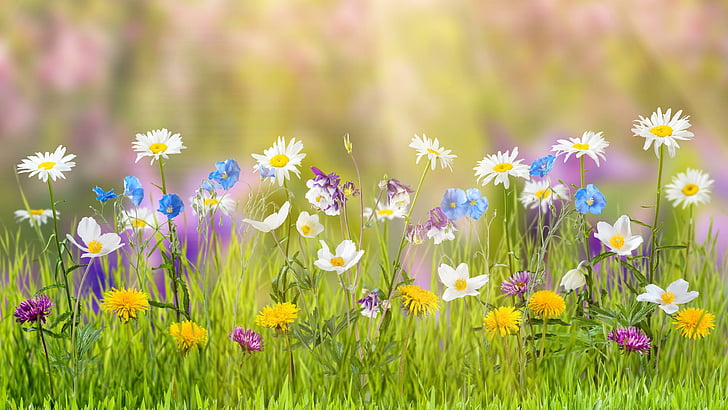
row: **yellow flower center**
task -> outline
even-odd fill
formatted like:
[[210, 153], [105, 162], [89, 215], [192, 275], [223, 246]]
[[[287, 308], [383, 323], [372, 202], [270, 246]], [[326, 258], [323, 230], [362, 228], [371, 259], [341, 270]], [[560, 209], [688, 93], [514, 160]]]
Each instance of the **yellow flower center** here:
[[283, 167], [290, 161], [289, 157], [283, 154], [280, 154], [275, 156], [270, 159], [270, 166], [278, 168]]
[[625, 241], [623, 236], [618, 234], [615, 234], [609, 241], [610, 244], [613, 248], [618, 249], [624, 246]]
[[152, 153], [154, 154], [158, 154], [166, 151], [168, 147], [167, 146], [166, 144], [162, 143], [152, 143], [149, 148]]
[[588, 150], [590, 146], [588, 145], [590, 144], [575, 143], [577, 144], [573, 144], [572, 146], [574, 149], [583, 150]]
[[167, 209], [166, 207], [166, 212], [167, 214], [171, 214], [174, 213], [174, 209], [172, 207], [168, 207]]
[[426, 148], [427, 152], [438, 156], [442, 154], [437, 151], [430, 148]]
[[656, 126], [649, 130], [654, 136], [663, 137], [671, 136], [673, 134], [673, 130], [670, 126], [664, 125], [659, 125], [661, 126]]
[[501, 173], [506, 172], [512, 169], [513, 165], [509, 163], [500, 163], [493, 167], [493, 171]]
[[130, 220], [130, 225], [134, 228], [141, 228], [147, 225], [146, 221], [142, 219], [138, 218], [135, 218]]
[[103, 247], [101, 243], [95, 240], [94, 240], [89, 243], [88, 244], [88, 251], [91, 253], [100, 253]]
[[544, 199], [548, 198], [551, 194], [552, 193], [550, 189], [547, 188], [547, 189], [540, 190], [535, 193], [534, 196], [539, 199]]
[[228, 174], [225, 172], [223, 172], [221, 176], [220, 175], [221, 179], [226, 179], [228, 178]]
[[464, 291], [467, 287], [467, 283], [465, 279], [457, 279], [455, 283], [455, 289], [458, 291]]
[[590, 206], [594, 204], [594, 199], [592, 198], [590, 198], [586, 200], [586, 204]]
[[682, 188], [682, 193], [687, 196], [692, 196], [698, 193], [699, 189], [698, 185], [692, 184], [687, 184]]
[[343, 258], [344, 257], [337, 256], [330, 259], [332, 266], [339, 267], [344, 266], [345, 262]]
[[214, 198], [206, 198], [204, 201], [204, 205], [210, 207], [212, 207], [218, 204], [219, 202], [220, 201]]
[[301, 232], [305, 235], [309, 235], [309, 234], [312, 230], [312, 228], [308, 225], [303, 225], [301, 228]]
[[394, 214], [394, 211], [391, 209], [382, 209], [377, 211], [377, 214], [381, 216], [390, 216]]
[[457, 207], [457, 203], [453, 202], [452, 201], [449, 205], [450, 208], [455, 208]]
[[516, 282], [516, 287], [523, 287], [527, 284], [525, 282], [519, 281], [520, 282]]
[[30, 212], [31, 215], [41, 215], [46, 211], [42, 209], [35, 210], [31, 209]]
[[43, 162], [38, 165], [38, 169], [48, 170], [52, 169], [55, 165], [57, 163], [53, 162], [47, 161], [45, 162]]
[[477, 201], [475, 200], [471, 200], [470, 203], [471, 206], [475, 206], [477, 205]]
[[675, 297], [675, 295], [671, 292], [667, 291], [669, 292], [662, 293], [661, 298], [664, 304], [670, 304], [674, 301]]

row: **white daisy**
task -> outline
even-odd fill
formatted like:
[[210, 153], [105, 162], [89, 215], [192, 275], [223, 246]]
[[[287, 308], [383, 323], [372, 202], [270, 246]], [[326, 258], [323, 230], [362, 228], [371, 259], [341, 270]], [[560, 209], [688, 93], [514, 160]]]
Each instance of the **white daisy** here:
[[271, 170], [274, 174], [275, 180], [281, 187], [285, 180], [289, 179], [289, 172], [293, 172], [300, 177], [300, 173], [297, 167], [301, 165], [302, 160], [307, 155], [299, 152], [303, 149], [303, 143], [293, 138], [286, 146], [285, 138], [279, 136], [278, 139], [271, 148], [265, 149], [263, 155], [257, 154], [251, 154], [253, 158], [257, 160], [258, 164], [254, 166], [254, 170], [258, 171], [263, 167]]
[[550, 186], [550, 180], [542, 180], [540, 181], [527, 181], [521, 194], [519, 199], [527, 209], [535, 209], [539, 207], [541, 212], [544, 214], [555, 199], [563, 200], [568, 198], [568, 188], [561, 184], [554, 186]]
[[626, 215], [622, 215], [617, 220], [613, 226], [605, 222], [601, 221], [597, 223], [597, 231], [593, 235], [598, 239], [613, 252], [619, 255], [629, 255], [642, 244], [643, 240], [642, 236], [638, 235], [632, 235], [630, 223], [630, 218]]
[[355, 243], [350, 240], [344, 240], [338, 245], [334, 254], [331, 253], [326, 242], [322, 240], [320, 241], [322, 248], [317, 252], [318, 260], [313, 263], [321, 269], [327, 271], [335, 271], [340, 275], [358, 262], [364, 253], [364, 250], [357, 251]]
[[[53, 211], [50, 209], [32, 209], [28, 210], [22, 209], [24, 210], [17, 210], [13, 213], [17, 219], [17, 222], [21, 222], [27, 219], [32, 227], [34, 224], [41, 225], [47, 223], [48, 219], [53, 217]], [[59, 213], [56, 211], [56, 215], [58, 218]]]
[[208, 215], [213, 214], [219, 211], [227, 215], [232, 216], [235, 210], [236, 204], [234, 200], [227, 196], [218, 197], [216, 196], [212, 196], [206, 193], [202, 193], [191, 198], [191, 201], [194, 213], [201, 215]]
[[710, 196], [714, 182], [707, 173], [700, 170], [690, 169], [685, 172], [681, 173], [672, 178], [672, 183], [666, 186], [666, 196], [668, 200], [673, 201], [673, 206], [676, 207], [682, 203], [682, 209], [689, 205], [703, 204], [710, 201]]
[[579, 138], [570, 137], [568, 140], [562, 139], [557, 140], [557, 144], [552, 146], [552, 151], [556, 152], [556, 156], [566, 153], [564, 160], [565, 163], [573, 153], [578, 158], [587, 155], [599, 166], [599, 159], [605, 159], [604, 149], [609, 146], [609, 142], [604, 139], [601, 132], [597, 133], [591, 131], [587, 131]]
[[20, 173], [24, 173], [28, 172], [30, 177], [37, 175], [43, 182], [47, 182], [49, 176], [54, 181], [58, 178], [65, 178], [63, 172], [69, 171], [75, 166], [75, 162], [70, 161], [76, 157], [75, 153], [66, 155], [66, 148], [59, 144], [56, 150], [52, 153], [47, 152], [43, 153], [38, 152], [34, 155], [29, 156], [20, 163], [17, 167]]
[[441, 264], [438, 270], [438, 274], [441, 281], [446, 287], [442, 297], [445, 302], [458, 298], [470, 295], [473, 296], [478, 296], [480, 292], [477, 290], [489, 281], [489, 275], [481, 275], [471, 278], [469, 276], [468, 265], [464, 263], [460, 263], [455, 269], [446, 264]]
[[414, 148], [417, 152], [417, 156], [416, 163], [418, 163], [423, 156], [426, 156], [430, 162], [431, 170], [436, 169], [436, 162], [439, 158], [441, 168], [449, 167], [452, 171], [452, 163], [455, 158], [457, 158], [458, 155], [450, 154], [451, 150], [448, 150], [443, 147], [440, 147], [438, 139], [430, 140], [424, 133], [421, 139], [416, 133], [410, 142], [409, 147]]
[[635, 136], [646, 138], [643, 149], [645, 150], [649, 149], [650, 145], [654, 143], [654, 148], [655, 154], [659, 156], [659, 147], [664, 144], [668, 149], [670, 157], [674, 157], [676, 150], [679, 146], [676, 140], [691, 140], [695, 134], [687, 130], [691, 125], [688, 120], [689, 116], [681, 117], [682, 110], [678, 111], [673, 117], [669, 108], [664, 114], [659, 107], [657, 111], [653, 113], [650, 118], [645, 118], [641, 116], [639, 120], [635, 120], [632, 130]]
[[688, 303], [700, 295], [697, 291], [692, 291], [688, 292], [688, 282], [682, 279], [678, 279], [670, 284], [665, 290], [653, 284], [646, 285], [646, 292], [637, 296], [637, 301], [642, 301], [656, 303], [660, 305], [659, 307], [668, 314], [673, 314], [679, 310], [678, 304]]
[[101, 234], [101, 228], [94, 218], [90, 217], [83, 217], [79, 223], [76, 232], [86, 246], [81, 245], [69, 234], [67, 234], [67, 239], [84, 252], [80, 258], [92, 258], [104, 256], [124, 246], [119, 235], [115, 233], [111, 233]]
[[324, 230], [324, 226], [319, 222], [319, 215], [315, 214], [311, 215], [306, 211], [300, 213], [296, 223], [296, 227], [300, 235], [307, 238], [313, 238], [319, 234]]
[[140, 208], [136, 207], [131, 210], [125, 210], [121, 212], [120, 221], [124, 229], [141, 230], [156, 230], [158, 226], [154, 212], [146, 208]]
[[[381, 202], [377, 206], [377, 208], [374, 212], [376, 219], [380, 221], [385, 220], [392, 220], [396, 218], [405, 218], [406, 214], [406, 209], [387, 203]], [[364, 217], [368, 219], [372, 214], [372, 208], [365, 208], [364, 213]]]
[[502, 183], [506, 189], [510, 187], [509, 176], [518, 177], [525, 179], [529, 179], [529, 166], [521, 163], [523, 159], [516, 160], [518, 153], [518, 147], [515, 147], [512, 152], [507, 151], [503, 154], [500, 150], [497, 154], [488, 155], [479, 161], [477, 166], [472, 169], [476, 170], [475, 175], [479, 180], [483, 177], [482, 185], [485, 185], [495, 179], [495, 185]]
[[256, 229], [262, 232], [269, 232], [276, 229], [281, 226], [287, 217], [290, 209], [290, 204], [287, 200], [281, 207], [279, 211], [275, 212], [268, 216], [262, 221], [257, 221], [249, 219], [243, 219], [242, 223], [243, 222], [252, 225]]
[[168, 160], [168, 154], [180, 154], [182, 149], [187, 149], [183, 144], [179, 133], [173, 134], [166, 129], [151, 130], [145, 134], [136, 134], [136, 140], [131, 144], [134, 151], [138, 152], [135, 162], [137, 162], [142, 158], [148, 156], [152, 157], [150, 164], [152, 164], [161, 157]]

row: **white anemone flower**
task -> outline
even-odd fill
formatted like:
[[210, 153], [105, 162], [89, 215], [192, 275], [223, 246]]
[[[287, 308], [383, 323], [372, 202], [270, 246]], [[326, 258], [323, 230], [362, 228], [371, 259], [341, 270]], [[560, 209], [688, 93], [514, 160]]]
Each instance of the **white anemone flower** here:
[[307, 212], [304, 211], [300, 213], [296, 223], [296, 227], [300, 235], [307, 238], [314, 238], [324, 230], [324, 226], [319, 222], [319, 215], [315, 214], [311, 215]]
[[415, 134], [408, 147], [414, 148], [417, 152], [416, 164], [418, 164], [421, 158], [426, 156], [430, 163], [431, 170], [435, 170], [438, 159], [443, 170], [446, 167], [452, 169], [452, 163], [455, 158], [457, 158], [457, 155], [451, 154], [451, 150], [448, 150], [443, 147], [440, 147], [438, 139], [430, 140], [425, 134], [421, 137]]
[[630, 218], [626, 215], [622, 215], [617, 220], [613, 226], [605, 222], [597, 222], [597, 232], [593, 235], [613, 252], [619, 255], [629, 255], [642, 244], [643, 240], [642, 236], [638, 235], [632, 235], [630, 223]]
[[300, 172], [297, 167], [301, 165], [301, 161], [306, 157], [306, 153], [300, 153], [303, 148], [303, 143], [293, 138], [287, 145], [284, 137], [279, 136], [278, 139], [271, 148], [266, 149], [263, 154], [250, 154], [259, 162], [253, 168], [259, 172], [262, 166], [268, 169], [274, 174], [274, 179], [281, 187], [285, 181], [289, 179], [289, 172], [293, 172], [300, 178]]
[[687, 130], [691, 125], [689, 121], [689, 115], [681, 118], [682, 110], [679, 111], [672, 117], [670, 108], [664, 114], [660, 107], [648, 118], [640, 116], [639, 120], [634, 120], [634, 128], [632, 128], [633, 135], [645, 138], [643, 149], [647, 151], [652, 144], [654, 147], [655, 154], [659, 157], [659, 147], [664, 144], [668, 149], [670, 157], [675, 157], [676, 150], [679, 146], [677, 140], [691, 140], [695, 134]]
[[637, 301], [652, 302], [660, 305], [659, 307], [668, 314], [673, 314], [679, 310], [678, 304], [688, 303], [699, 296], [698, 291], [692, 291], [688, 292], [689, 283], [681, 278], [669, 284], [666, 290], [665, 290], [653, 284], [646, 285], [646, 292], [637, 296]]
[[179, 133], [173, 134], [166, 129], [151, 130], [145, 134], [136, 134], [136, 140], [132, 144], [133, 150], [137, 152], [137, 156], [135, 162], [138, 162], [141, 158], [149, 156], [151, 160], [150, 164], [153, 164], [155, 160], [159, 160], [161, 158], [168, 159], [170, 154], [180, 154], [182, 149], [186, 149], [183, 143]]
[[141, 230], [157, 230], [158, 224], [154, 212], [147, 208], [142, 208], [136, 207], [131, 210], [125, 210], [121, 212], [120, 220], [124, 227], [124, 229]]
[[38, 152], [34, 155], [29, 156], [17, 165], [18, 173], [29, 173], [29, 178], [37, 175], [43, 182], [47, 182], [49, 177], [54, 181], [58, 178], [65, 178], [63, 173], [69, 171], [75, 166], [75, 162], [70, 161], [76, 157], [75, 153], [66, 155], [66, 148], [60, 144], [53, 153], [46, 152], [42, 153]]
[[540, 208], [541, 213], [545, 213], [555, 199], [563, 200], [568, 198], [568, 191], [567, 187], [561, 184], [551, 186], [550, 180], [535, 181], [527, 181], [521, 194], [519, 199], [527, 209], [531, 209]]
[[604, 149], [609, 146], [609, 142], [604, 139], [601, 132], [597, 133], [591, 131], [583, 132], [582, 137], [576, 138], [570, 137], [568, 140], [564, 139], [557, 140], [557, 144], [552, 146], [552, 150], [558, 156], [566, 152], [564, 160], [565, 163], [573, 153], [577, 159], [585, 155], [589, 156], [599, 167], [599, 159], [605, 160]]
[[262, 221], [257, 221], [249, 219], [243, 219], [242, 223], [243, 222], [252, 225], [256, 229], [262, 232], [269, 232], [274, 230], [281, 226], [287, 217], [290, 209], [290, 204], [287, 200], [281, 207], [278, 212], [275, 212], [268, 216]]
[[446, 264], [441, 264], [438, 269], [438, 274], [441, 281], [446, 287], [442, 297], [443, 301], [450, 301], [454, 299], [466, 296], [479, 296], [479, 289], [489, 281], [489, 275], [481, 275], [470, 278], [468, 270], [468, 265], [465, 263], [460, 263], [455, 269]]
[[355, 243], [350, 240], [343, 240], [336, 248], [335, 253], [331, 253], [326, 241], [320, 241], [322, 248], [317, 252], [318, 259], [313, 263], [319, 268], [326, 271], [334, 271], [340, 275], [358, 262], [364, 253], [364, 250], [357, 251]]
[[674, 208], [681, 204], [683, 209], [690, 205], [704, 204], [710, 201], [710, 196], [714, 182], [707, 173], [699, 170], [691, 169], [687, 169], [687, 171], [677, 175], [672, 179], [672, 183], [666, 186], [666, 196], [669, 201], [672, 201]]
[[90, 217], [83, 217], [79, 223], [76, 232], [86, 246], [81, 245], [69, 234], [67, 234], [67, 239], [84, 252], [81, 256], [83, 258], [92, 258], [104, 256], [124, 246], [119, 235], [115, 233], [111, 233], [101, 234], [101, 228], [94, 218]]
[[503, 153], [500, 151], [496, 154], [487, 155], [474, 167], [475, 175], [479, 181], [482, 179], [481, 185], [485, 185], [494, 180], [494, 185], [503, 184], [504, 188], [508, 189], [510, 184], [509, 177], [511, 176], [525, 179], [529, 179], [530, 166], [521, 163], [523, 159], [516, 160], [518, 153], [518, 146], [511, 151], [507, 151]]
[[[33, 209], [27, 210], [23, 209], [14, 211], [14, 214], [17, 220], [17, 222], [21, 222], [25, 220], [28, 220], [31, 226], [36, 225], [42, 225], [48, 222], [48, 218], [53, 218], [53, 211], [50, 209]], [[56, 215], [58, 218], [59, 213], [56, 211]]]

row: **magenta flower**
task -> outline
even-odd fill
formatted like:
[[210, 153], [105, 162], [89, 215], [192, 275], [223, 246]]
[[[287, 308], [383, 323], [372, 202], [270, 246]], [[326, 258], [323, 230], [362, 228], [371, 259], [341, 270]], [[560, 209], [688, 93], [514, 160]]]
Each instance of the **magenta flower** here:
[[612, 330], [608, 335], [608, 339], [619, 344], [621, 349], [627, 352], [637, 352], [641, 354], [649, 351], [651, 347], [651, 340], [641, 329], [634, 327], [622, 327]]
[[17, 318], [16, 322], [20, 323], [33, 322], [39, 322], [46, 323], [46, 316], [50, 315], [53, 302], [47, 295], [38, 295], [20, 303], [20, 304], [16, 309], [13, 315]]
[[229, 334], [229, 338], [233, 341], [239, 344], [243, 352], [243, 353], [252, 354], [255, 352], [263, 351], [263, 340], [260, 334], [250, 329], [244, 328], [237, 326]]
[[520, 271], [515, 273], [501, 283], [501, 293], [511, 296], [517, 296], [521, 297], [535, 286], [534, 279], [529, 271]]

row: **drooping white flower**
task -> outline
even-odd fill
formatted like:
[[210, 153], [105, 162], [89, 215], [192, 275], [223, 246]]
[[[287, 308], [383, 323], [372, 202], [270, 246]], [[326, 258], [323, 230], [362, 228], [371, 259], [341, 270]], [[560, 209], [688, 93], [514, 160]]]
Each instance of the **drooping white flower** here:
[[552, 150], [558, 156], [565, 153], [564, 163], [573, 154], [578, 158], [587, 155], [599, 166], [599, 159], [605, 159], [604, 149], [609, 146], [609, 142], [604, 139], [601, 132], [597, 133], [591, 131], [583, 132], [582, 137], [576, 138], [570, 137], [568, 140], [564, 139], [557, 140], [557, 144], [552, 146]]
[[245, 218], [242, 222], [247, 223], [251, 225], [256, 229], [262, 232], [269, 232], [276, 229], [281, 226], [287, 217], [290, 209], [290, 204], [287, 200], [281, 207], [278, 212], [275, 212], [268, 216], [262, 221], [257, 221]]
[[586, 276], [581, 268], [584, 262], [581, 262], [577, 268], [569, 270], [562, 278], [560, 285], [564, 287], [568, 291], [574, 290], [583, 287], [586, 283]]
[[494, 185], [503, 184], [506, 189], [509, 188], [510, 183], [509, 178], [511, 176], [519, 178], [528, 179], [530, 170], [528, 165], [522, 164], [523, 159], [516, 159], [518, 155], [518, 146], [511, 151], [507, 151], [503, 153], [500, 151], [496, 154], [487, 155], [473, 168], [478, 181], [482, 180], [481, 184], [486, 185], [494, 180]]
[[173, 134], [165, 128], [150, 131], [145, 134], [136, 133], [136, 140], [132, 144], [133, 150], [137, 152], [137, 156], [135, 162], [138, 162], [141, 158], [149, 156], [151, 159], [150, 164], [152, 164], [161, 157], [167, 159], [170, 154], [180, 154], [182, 149], [186, 149], [183, 143], [179, 133]]
[[[17, 222], [21, 222], [25, 220], [28, 220], [31, 226], [36, 225], [42, 225], [48, 222], [48, 218], [53, 218], [53, 211], [50, 209], [33, 209], [27, 210], [23, 209], [14, 211], [14, 214], [17, 220]], [[56, 216], [59, 217], [59, 212], [56, 210]]]
[[334, 271], [340, 275], [358, 262], [364, 253], [364, 250], [357, 251], [355, 243], [350, 240], [343, 240], [336, 248], [335, 253], [331, 253], [326, 241], [320, 241], [322, 248], [317, 252], [318, 259], [313, 263], [319, 268], [326, 271]]
[[304, 211], [300, 213], [296, 223], [296, 227], [300, 235], [307, 238], [313, 238], [319, 234], [324, 230], [324, 226], [319, 222], [319, 215], [315, 214], [311, 215], [307, 212]]
[[437, 160], [439, 160], [440, 165], [443, 169], [446, 167], [452, 169], [452, 163], [455, 158], [457, 158], [458, 155], [450, 154], [451, 150], [448, 150], [443, 147], [440, 147], [438, 139], [430, 140], [425, 134], [421, 137], [415, 134], [408, 147], [414, 148], [417, 152], [417, 156], [416, 163], [418, 164], [421, 158], [427, 157], [430, 162], [430, 167], [433, 171], [436, 167]]
[[632, 235], [630, 223], [630, 218], [626, 215], [622, 215], [617, 220], [613, 226], [605, 222], [597, 222], [597, 232], [593, 235], [613, 252], [619, 255], [629, 255], [642, 244], [643, 240], [642, 236], [638, 235]]
[[49, 176], [54, 181], [58, 178], [65, 178], [63, 173], [69, 171], [75, 166], [75, 162], [70, 161], [76, 157], [75, 153], [66, 155], [66, 148], [59, 144], [56, 150], [52, 153], [47, 152], [43, 153], [38, 152], [34, 155], [31, 155], [24, 159], [17, 167], [19, 173], [29, 173], [29, 178], [37, 175], [42, 182], [47, 182]]
[[659, 107], [649, 118], [641, 117], [634, 121], [634, 128], [632, 128], [633, 135], [645, 138], [643, 149], [647, 151], [652, 144], [654, 147], [655, 154], [659, 157], [659, 147], [664, 144], [668, 149], [670, 157], [675, 157], [676, 150], [679, 146], [677, 140], [691, 140], [695, 134], [687, 130], [691, 125], [687, 116], [681, 118], [682, 110], [678, 111], [673, 117], [669, 108], [664, 114]]
[[446, 264], [441, 264], [438, 269], [438, 274], [441, 281], [446, 287], [442, 297], [443, 301], [450, 301], [454, 299], [470, 295], [475, 296], [479, 296], [479, 289], [489, 281], [489, 275], [481, 275], [470, 278], [468, 270], [468, 265], [464, 263], [460, 263], [455, 269]]
[[79, 223], [76, 232], [81, 239], [85, 246], [80, 245], [69, 233], [66, 237], [76, 246], [85, 252], [80, 256], [83, 258], [92, 258], [104, 256], [124, 246], [119, 235], [115, 233], [111, 233], [101, 234], [101, 228], [94, 218], [90, 217], [83, 217]]
[[700, 295], [697, 291], [688, 291], [689, 283], [681, 278], [671, 283], [665, 291], [656, 285], [650, 284], [645, 287], [647, 292], [637, 296], [637, 301], [642, 301], [655, 303], [660, 305], [659, 307], [668, 314], [673, 314], [679, 310], [678, 304], [688, 303]]
[[274, 180], [282, 187], [284, 181], [289, 179], [289, 172], [293, 172], [300, 178], [300, 172], [298, 168], [306, 154], [300, 152], [303, 148], [303, 143], [293, 138], [287, 145], [284, 137], [279, 136], [277, 140], [272, 147], [265, 150], [263, 154], [251, 154], [253, 158], [259, 163], [254, 166], [254, 170], [259, 171], [264, 168], [270, 170], [274, 175]]
[[683, 209], [690, 205], [704, 204], [710, 201], [710, 196], [714, 182], [707, 173], [700, 170], [688, 169], [686, 172], [680, 173], [673, 177], [672, 182], [666, 186], [666, 196], [669, 201], [672, 201], [674, 208], [681, 204]]

